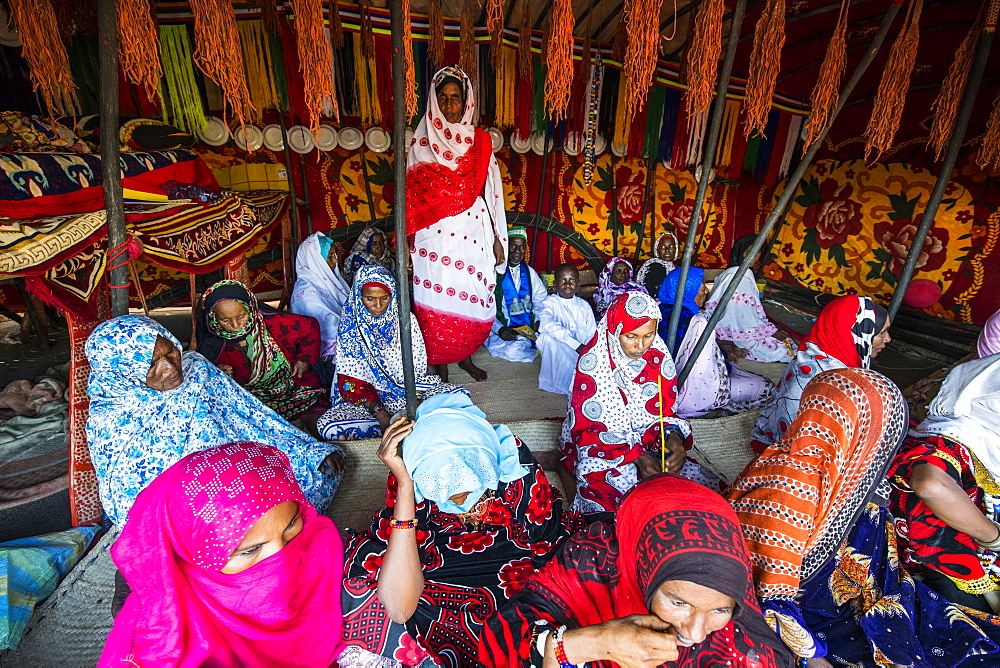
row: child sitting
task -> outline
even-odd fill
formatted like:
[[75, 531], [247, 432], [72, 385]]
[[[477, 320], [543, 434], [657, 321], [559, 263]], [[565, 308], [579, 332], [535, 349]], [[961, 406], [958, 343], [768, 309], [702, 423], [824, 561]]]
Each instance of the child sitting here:
[[555, 393], [571, 394], [575, 368], [581, 350], [593, 337], [596, 331], [596, 324], [593, 311], [587, 302], [576, 296], [579, 286], [579, 270], [569, 263], [558, 266], [555, 272], [555, 294], [549, 295], [543, 302], [539, 311], [539, 332], [536, 344], [542, 358], [539, 380], [539, 389]]

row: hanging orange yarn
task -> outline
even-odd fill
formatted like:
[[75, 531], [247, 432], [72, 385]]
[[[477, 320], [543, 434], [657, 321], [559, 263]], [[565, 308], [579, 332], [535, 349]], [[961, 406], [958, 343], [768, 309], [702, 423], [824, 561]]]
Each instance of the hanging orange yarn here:
[[687, 80], [688, 88], [684, 95], [687, 113], [692, 116], [704, 113], [709, 110], [714, 94], [718, 64], [722, 49], [722, 29], [725, 6], [724, 0], [704, 0], [700, 6], [693, 24], [693, 33], [690, 45], [687, 50]]
[[279, 32], [278, 15], [276, 0], [248, 0], [247, 4], [251, 7], [258, 8], [261, 13], [261, 19], [264, 28], [268, 34], [276, 34]]
[[330, 41], [332, 48], [339, 49], [343, 47], [345, 42], [342, 23], [339, 12], [339, 6], [337, 0], [333, 0], [329, 6]]
[[367, 0], [361, 0], [360, 10], [361, 20], [361, 53], [366, 59], [373, 60], [375, 57], [375, 42], [371, 15], [369, 6]]
[[616, 62], [623, 63], [624, 61], [627, 45], [629, 41], [629, 36], [625, 21], [623, 17], [619, 17], [615, 32], [612, 48], [611, 59]]
[[983, 170], [994, 170], [1000, 168], [1000, 95], [994, 101], [994, 108], [987, 122], [987, 128], [982, 140], [982, 146], [976, 159], [977, 165]]
[[233, 8], [228, 0], [190, 0], [189, 4], [194, 18], [194, 31], [195, 43], [194, 60], [204, 74], [221, 87], [224, 101], [235, 115], [240, 126], [244, 125], [253, 112], [244, 69], [241, 58], [233, 56], [241, 52]]
[[982, 27], [981, 21], [976, 20], [956, 52], [953, 62], [932, 107], [933, 120], [927, 147], [933, 154], [935, 160], [940, 160], [952, 134], [960, 103], [974, 58], [974, 54]]
[[870, 163], [877, 161], [881, 154], [891, 148], [894, 136], [899, 126], [919, 41], [919, 20], [922, 8], [923, 0], [913, 0], [908, 10], [906, 19], [890, 51], [877, 94], [873, 104], [872, 115], [864, 135], [866, 140], [865, 160]]
[[746, 89], [746, 106], [747, 110], [744, 125], [744, 134], [747, 139], [755, 133], [763, 137], [768, 115], [770, 111], [778, 73], [780, 68], [780, 59], [785, 37], [784, 27], [785, 17], [785, 0], [769, 0], [755, 28], [755, 37], [751, 55], [749, 74]]
[[404, 87], [406, 116], [407, 120], [411, 119], [418, 113], [418, 102], [413, 51], [410, 0], [402, 0], [403, 48]]
[[428, 16], [429, 30], [429, 40], [428, 55], [434, 70], [438, 70], [444, 66], [445, 55], [444, 36], [444, 21], [442, 11], [441, 0], [429, 0]]
[[842, 0], [839, 16], [819, 73], [818, 78], [811, 95], [811, 111], [806, 126], [806, 136], [802, 148], [803, 154], [829, 126], [839, 98], [840, 83], [846, 64], [846, 31], [849, 0]]
[[571, 95], [573, 79], [573, 55], [575, 18], [573, 13], [572, 0], [552, 0], [552, 23], [549, 33], [546, 60], [545, 102], [550, 118], [557, 122], [565, 118]]
[[65, 45], [61, 40], [54, 10], [49, 0], [8, 0], [13, 25], [17, 29], [22, 45], [22, 54], [28, 64], [34, 92], [40, 92], [49, 115], [54, 116], [75, 115], [77, 106], [76, 85], [73, 80]]
[[143, 86], [150, 100], [157, 100], [159, 93], [158, 86], [162, 70], [160, 63], [158, 49], [158, 33], [152, 14], [149, 0], [117, 0], [117, 25], [119, 36], [118, 45], [121, 67], [126, 79], [136, 85]]
[[460, 55], [459, 66], [469, 77], [474, 83], [477, 78], [476, 48], [475, 33], [475, 23], [479, 6], [479, 0], [464, 0], [460, 20]]
[[486, 23], [488, 31], [491, 37], [491, 44], [490, 48], [491, 60], [494, 69], [499, 68], [500, 58], [500, 51], [502, 43], [504, 27], [503, 0], [487, 0], [486, 9]]
[[309, 128], [315, 135], [319, 130], [320, 120], [325, 105], [332, 110], [332, 116], [339, 120], [339, 109], [335, 94], [331, 53], [326, 35], [322, 4], [322, 0], [292, 0], [292, 8], [295, 16], [294, 25], [297, 37], [296, 42], [300, 71], [303, 77], [305, 101], [309, 114]]
[[624, 18], [629, 36], [623, 69], [627, 76], [626, 115], [630, 119], [644, 106], [649, 88], [652, 84], [656, 72], [660, 38], [659, 29], [659, 19], [662, 0], [625, 0], [624, 11]]
[[525, 0], [522, 9], [522, 18], [519, 30], [518, 43], [519, 75], [522, 79], [530, 80], [533, 74], [531, 45], [532, 37], [530, 18], [530, 0]]

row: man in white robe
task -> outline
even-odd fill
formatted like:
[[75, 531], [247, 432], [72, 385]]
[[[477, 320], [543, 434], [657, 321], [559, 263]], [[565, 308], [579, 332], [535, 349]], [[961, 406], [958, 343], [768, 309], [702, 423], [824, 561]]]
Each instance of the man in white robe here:
[[572, 264], [563, 264], [555, 271], [555, 285], [556, 293], [547, 297], [538, 311], [539, 327], [537, 346], [542, 358], [539, 380], [539, 389], [550, 392], [571, 395], [574, 375], [580, 352], [596, 333], [596, 321], [592, 307], [588, 302], [576, 296], [579, 285], [579, 272]]
[[527, 236], [524, 228], [514, 227], [508, 229], [508, 243], [507, 272], [497, 276], [496, 298], [497, 310], [493, 325], [485, 346], [493, 356], [516, 362], [533, 362], [537, 353], [533, 337], [537, 329], [537, 309], [549, 294], [540, 276], [524, 260], [527, 247]]

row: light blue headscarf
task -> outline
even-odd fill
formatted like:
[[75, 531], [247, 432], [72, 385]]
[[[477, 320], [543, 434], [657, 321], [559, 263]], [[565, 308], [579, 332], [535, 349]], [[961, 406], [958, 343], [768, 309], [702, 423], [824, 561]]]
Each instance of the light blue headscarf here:
[[85, 344], [85, 353], [91, 366], [88, 390], [90, 404], [86, 430], [91, 457], [98, 477], [100, 498], [108, 516], [121, 527], [136, 497], [158, 474], [189, 453], [232, 442], [253, 441], [275, 446], [286, 454], [306, 496], [321, 513], [330, 502], [338, 482], [320, 473], [319, 465], [331, 451], [341, 451], [336, 445], [317, 441], [291, 425], [194, 350], [182, 354], [183, 383], [171, 390], [157, 391], [145, 385], [157, 336], [162, 336], [181, 351], [180, 342], [158, 322], [144, 316], [125, 314], [96, 326]]
[[[443, 513], [459, 514], [470, 511], [487, 489], [496, 490], [500, 483], [510, 482], [527, 475], [528, 471], [519, 461], [517, 441], [506, 425], [493, 426], [486, 419], [485, 414], [472, 403], [468, 396], [457, 392], [431, 396], [418, 407], [413, 431], [404, 441], [403, 460], [414, 481], [416, 502], [431, 499]], [[449, 497], [469, 491], [466, 501], [460, 506]]]

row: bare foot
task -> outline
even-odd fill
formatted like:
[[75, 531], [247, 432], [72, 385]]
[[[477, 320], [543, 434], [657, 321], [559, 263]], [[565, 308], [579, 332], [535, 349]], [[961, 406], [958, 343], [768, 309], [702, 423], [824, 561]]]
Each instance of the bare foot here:
[[469, 374], [475, 381], [480, 382], [487, 379], [487, 372], [484, 370], [474, 365], [470, 356], [458, 363], [458, 366]]
[[825, 658], [819, 657], [812, 657], [808, 658], [806, 664], [807, 668], [833, 668], [831, 663], [828, 662]]
[[441, 378], [442, 382], [448, 382], [448, 364], [438, 364], [436, 365], [430, 365], [431, 372], [437, 375]]

